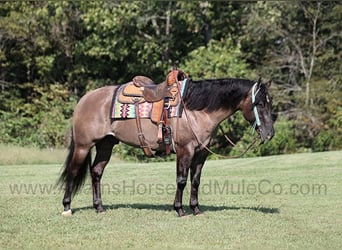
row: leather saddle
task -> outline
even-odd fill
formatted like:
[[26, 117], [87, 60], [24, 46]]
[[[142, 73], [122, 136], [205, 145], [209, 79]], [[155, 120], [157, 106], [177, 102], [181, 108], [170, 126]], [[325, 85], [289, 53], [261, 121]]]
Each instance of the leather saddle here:
[[147, 156], [152, 156], [151, 150], [146, 142], [143, 134], [142, 133], [139, 115], [139, 104], [146, 102], [153, 103], [151, 113], [151, 120], [158, 125], [158, 142], [162, 141], [162, 137], [167, 138], [162, 135], [162, 126], [166, 124], [167, 117], [163, 116], [164, 106], [165, 108], [177, 106], [180, 100], [179, 93], [179, 81], [183, 81], [187, 76], [185, 73], [177, 69], [173, 69], [167, 76], [165, 81], [159, 84], [155, 84], [153, 80], [145, 76], [135, 76], [132, 81], [124, 85], [122, 89], [118, 93], [118, 100], [120, 103], [131, 104], [135, 104], [136, 114], [136, 119], [139, 135], [140, 144]]
[[154, 103], [154, 106], [161, 106], [156, 103], [162, 102], [163, 106], [175, 106], [179, 103], [178, 89], [177, 82], [185, 79], [187, 75], [183, 72], [178, 70], [172, 70], [167, 76], [165, 81], [159, 84], [154, 83], [154, 81], [149, 78], [145, 76], [135, 76], [132, 81], [126, 84], [118, 94], [118, 101], [121, 103], [134, 104], [146, 102]]

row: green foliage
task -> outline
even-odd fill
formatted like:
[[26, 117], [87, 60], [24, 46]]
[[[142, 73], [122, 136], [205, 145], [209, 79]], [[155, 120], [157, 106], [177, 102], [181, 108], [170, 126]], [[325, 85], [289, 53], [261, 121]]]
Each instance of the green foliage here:
[[181, 68], [187, 69], [193, 78], [211, 78], [234, 77], [250, 77], [251, 73], [248, 69], [248, 65], [243, 60], [239, 45], [234, 45], [230, 39], [219, 41], [211, 40], [208, 46], [202, 46], [191, 52], [190, 52]]
[[294, 136], [293, 122], [287, 120], [283, 118], [274, 123], [276, 133], [275, 134], [274, 138], [269, 142], [260, 145], [260, 147], [256, 148], [256, 153], [258, 156], [262, 156], [282, 154], [287, 154], [294, 153], [298, 150], [295, 135]]
[[[289, 121], [284, 118], [277, 120], [274, 125], [275, 129], [275, 135], [271, 141], [262, 144], [258, 144], [254, 145], [252, 149], [247, 152], [246, 156], [262, 156], [282, 154], [287, 154], [296, 152], [298, 149], [296, 144], [297, 144], [293, 128], [293, 122]], [[231, 151], [231, 155], [237, 156], [241, 154], [251, 143], [256, 135], [256, 133], [251, 127], [250, 130], [245, 132], [245, 133], [234, 148]]]
[[334, 100], [334, 102], [333, 103], [337, 106], [331, 107], [334, 109], [329, 111], [332, 112], [332, 116], [328, 115], [326, 116], [330, 118], [326, 121], [326, 123], [324, 127], [313, 140], [312, 149], [315, 151], [319, 151], [336, 150], [340, 148], [342, 144], [342, 104], [341, 100]]
[[9, 166], [10, 165], [29, 165], [31, 166], [35, 164], [58, 164], [63, 163], [67, 154], [67, 150], [65, 148], [61, 149], [41, 149], [36, 147], [30, 146], [26, 146], [24, 147], [20, 146], [8, 145], [0, 144], [0, 165], [4, 166], [5, 165]]
[[339, 23], [336, 19], [341, 14], [341, 5], [334, 1], [322, 2], [311, 2], [293, 1], [290, 5], [279, 2], [259, 2], [251, 6], [250, 22], [246, 27], [246, 33], [242, 43], [242, 50], [246, 56], [247, 62], [251, 62], [262, 75], [272, 77], [275, 83], [274, 91], [272, 91], [275, 109], [274, 111], [282, 114], [292, 121], [298, 150], [305, 148], [317, 150], [323, 150], [341, 148], [340, 140], [333, 140], [328, 134], [340, 136], [339, 128], [330, 125], [336, 123], [338, 119], [335, 114], [337, 108], [340, 104], [335, 100], [342, 99], [341, 84], [341, 52], [338, 48], [340, 43], [341, 33], [340, 29], [335, 26]]
[[[68, 140], [70, 127], [69, 122], [72, 112], [72, 108], [75, 104], [75, 101], [63, 87], [59, 85], [50, 85], [46, 87], [40, 87], [32, 83], [28, 83], [21, 86], [21, 91], [30, 92], [28, 101], [18, 98], [4, 94], [0, 95], [2, 102], [2, 109], [0, 114], [1, 120], [6, 121], [0, 124], [1, 143], [8, 143], [20, 145], [31, 145], [44, 148], [53, 147], [59, 147], [66, 146]], [[16, 94], [18, 92], [14, 91], [12, 93]], [[9, 110], [7, 112], [3, 110]]]
[[173, 154], [166, 156], [162, 155], [151, 158], [147, 158], [144, 154], [143, 150], [140, 148], [136, 148], [120, 143], [120, 144], [114, 147], [114, 153], [122, 160], [128, 161], [143, 162], [149, 163], [150, 162], [158, 162], [171, 161], [175, 160], [175, 155]]
[[[127, 82], [135, 75], [146, 75], [159, 82], [165, 79], [166, 72], [176, 63], [194, 78], [239, 77], [254, 79], [260, 74], [265, 80], [274, 79], [272, 93], [275, 113], [280, 113], [285, 118], [279, 122], [276, 133], [289, 133], [284, 124], [292, 128], [297, 149], [292, 149], [292, 140], [286, 142], [291, 148], [284, 148], [277, 136], [258, 155], [307, 150], [318, 151], [342, 148], [341, 115], [342, 98], [341, 83], [340, 16], [342, 5], [336, 1], [311, 2], [293, 1], [289, 4], [269, 1], [244, 3], [219, 1], [171, 1], [167, 2], [153, 1], [102, 1], [4, 1], [0, 6], [0, 142], [43, 147], [59, 147], [65, 144], [70, 125], [69, 121], [76, 101], [87, 91], [102, 86]], [[238, 114], [221, 125], [235, 143], [243, 139], [249, 126]], [[227, 155], [231, 149], [220, 131], [212, 149]], [[139, 160], [140, 150], [126, 148], [122, 153]]]

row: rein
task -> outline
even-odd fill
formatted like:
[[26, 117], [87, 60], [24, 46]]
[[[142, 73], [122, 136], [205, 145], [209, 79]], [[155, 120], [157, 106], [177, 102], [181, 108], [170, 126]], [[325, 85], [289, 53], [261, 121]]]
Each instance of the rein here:
[[[189, 125], [191, 132], [198, 143], [200, 145], [206, 150], [210, 153], [220, 158], [229, 159], [234, 159], [243, 157], [254, 145], [257, 141], [259, 136], [257, 134], [253, 139], [253, 140], [241, 154], [234, 156], [227, 156], [223, 155], [213, 152], [210, 148], [200, 141], [195, 133], [192, 128], [189, 121], [187, 112], [183, 98], [179, 95], [179, 96], [183, 106], [183, 110], [185, 114], [187, 122]], [[255, 89], [257, 85], [257, 83], [255, 83], [252, 88], [252, 98], [253, 110], [256, 120], [253, 126], [254, 131], [256, 127], [256, 126], [260, 126], [261, 124], [255, 103], [255, 98], [259, 90], [259, 88], [256, 92]], [[219, 126], [219, 127], [227, 141], [234, 146], [235, 148], [236, 144], [232, 142], [229, 138], [224, 132], [220, 125]], [[178, 89], [179, 89], [179, 82], [177, 78], [178, 77], [175, 77]], [[178, 118], [177, 120], [176, 131], [178, 130]]]
[[[247, 147], [243, 152], [238, 155], [234, 156], [227, 156], [220, 154], [214, 152], [204, 144], [197, 139], [199, 138], [196, 138], [196, 139], [200, 145], [210, 153], [220, 158], [229, 159], [234, 159], [243, 157], [254, 145], [257, 141], [258, 139], [258, 135], [256, 135], [253, 139], [253, 140]], [[231, 141], [225, 134], [225, 139], [226, 137], [227, 141], [231, 143]], [[195, 136], [194, 132], [193, 133]]]

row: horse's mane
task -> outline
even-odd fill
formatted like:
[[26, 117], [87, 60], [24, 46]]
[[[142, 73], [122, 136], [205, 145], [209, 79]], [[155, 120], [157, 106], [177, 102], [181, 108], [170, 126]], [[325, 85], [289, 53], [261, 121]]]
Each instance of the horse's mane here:
[[245, 79], [231, 78], [224, 78], [222, 79], [217, 79], [195, 80], [197, 81], [190, 80], [188, 83], [187, 91], [184, 99], [185, 101], [186, 108], [190, 110], [201, 110], [205, 109], [210, 112], [218, 110], [221, 108], [235, 108], [242, 99], [247, 97], [248, 92], [251, 88], [255, 82], [250, 80]]

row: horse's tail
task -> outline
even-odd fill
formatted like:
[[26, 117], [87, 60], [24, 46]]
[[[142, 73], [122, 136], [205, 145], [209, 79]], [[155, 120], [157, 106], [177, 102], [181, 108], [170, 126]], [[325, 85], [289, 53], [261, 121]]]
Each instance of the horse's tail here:
[[71, 140], [69, 146], [69, 152], [63, 166], [63, 170], [60, 177], [59, 176], [58, 185], [61, 187], [66, 187], [67, 183], [71, 181], [72, 181], [72, 194], [74, 195], [80, 190], [84, 183], [86, 178], [87, 173], [87, 169], [91, 166], [92, 159], [91, 161], [91, 151], [90, 149], [88, 153], [81, 166], [78, 171], [77, 175], [74, 177], [70, 168], [71, 161], [72, 161], [75, 149], [75, 145], [73, 136], [73, 132], [71, 135]]

